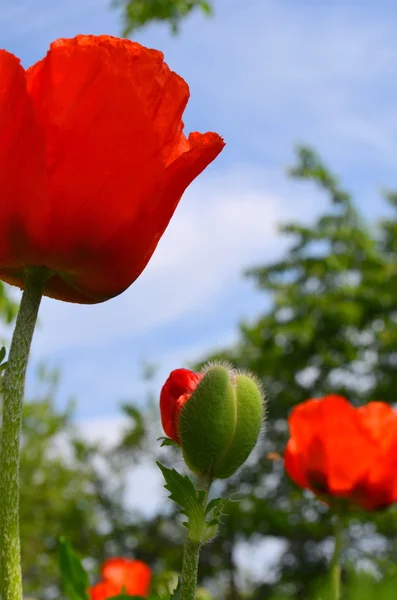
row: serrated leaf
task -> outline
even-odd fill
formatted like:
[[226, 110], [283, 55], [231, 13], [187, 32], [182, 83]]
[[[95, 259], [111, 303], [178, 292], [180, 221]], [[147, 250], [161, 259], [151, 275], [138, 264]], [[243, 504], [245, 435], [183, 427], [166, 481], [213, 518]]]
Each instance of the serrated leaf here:
[[89, 586], [89, 581], [88, 576], [79, 559], [73, 550], [69, 542], [64, 536], [59, 539], [59, 561], [61, 573], [61, 580], [66, 596], [71, 600], [89, 600], [88, 590]]
[[[206, 492], [202, 490], [196, 490], [192, 482], [188, 476], [179, 474], [175, 469], [169, 469], [157, 462], [166, 482], [165, 487], [170, 493], [169, 497], [181, 507], [180, 513], [188, 518], [181, 524], [189, 530], [189, 539], [201, 542], [206, 542], [213, 538], [217, 532], [225, 503], [223, 499], [219, 498], [211, 500], [206, 507]], [[205, 517], [209, 518], [208, 522]]]
[[165, 437], [161, 437], [157, 439], [157, 441], [161, 441], [160, 447], [164, 447], [169, 446], [175, 447], [180, 449], [180, 447], [178, 443], [173, 440], [169, 438]]
[[172, 500], [183, 508], [187, 515], [196, 509], [198, 505], [198, 501], [195, 488], [192, 482], [188, 476], [179, 474], [175, 469], [169, 469], [158, 462], [157, 463], [166, 481], [165, 487], [170, 493], [170, 498]]
[[204, 500], [205, 496], [197, 492], [192, 482], [188, 476], [179, 474], [175, 469], [169, 469], [158, 462], [156, 463], [162, 472], [166, 483], [164, 487], [170, 492], [170, 498], [181, 507], [181, 513], [187, 517], [188, 521], [186, 525], [189, 531], [189, 538], [196, 541], [201, 541], [205, 536], [206, 523], [205, 522], [205, 511]]
[[5, 362], [1, 364], [0, 365], [0, 373], [4, 370], [5, 370], [8, 364], [8, 361]]
[[2, 363], [6, 355], [6, 349], [3, 345], [0, 349], [0, 363]]

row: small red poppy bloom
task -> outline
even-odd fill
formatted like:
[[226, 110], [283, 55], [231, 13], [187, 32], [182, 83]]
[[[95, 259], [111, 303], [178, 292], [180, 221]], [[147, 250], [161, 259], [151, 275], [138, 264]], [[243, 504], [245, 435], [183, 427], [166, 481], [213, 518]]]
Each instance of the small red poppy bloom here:
[[91, 587], [89, 591], [91, 600], [105, 600], [122, 593], [124, 591], [129, 595], [135, 595], [143, 597], [148, 597], [151, 580], [151, 570], [145, 562], [124, 558], [113, 558], [104, 562], [101, 569], [102, 581]]
[[302, 403], [293, 409], [289, 418], [290, 436], [285, 453], [285, 470], [295, 483], [321, 496], [344, 498], [366, 510], [374, 510], [385, 508], [397, 501], [397, 414], [389, 405], [382, 402], [372, 402], [360, 408], [355, 408], [343, 397], [331, 395], [320, 399], [312, 399]]
[[184, 135], [182, 117], [189, 95], [188, 85], [164, 63], [162, 53], [128, 40], [105, 36], [80, 35], [73, 39], [59, 39], [52, 44], [46, 57], [25, 71], [16, 56], [0, 49], [0, 185], [2, 197], [0, 205], [0, 279], [23, 288], [25, 267], [45, 266], [51, 273], [44, 294], [70, 302], [93, 303], [104, 301], [123, 292], [143, 271], [167, 226], [185, 189], [223, 149], [224, 141], [215, 133]]
[[190, 397], [204, 375], [182, 368], [172, 371], [162, 388], [160, 396], [160, 410], [163, 429], [167, 436], [180, 444], [179, 429], [179, 424], [180, 414], [183, 406]]

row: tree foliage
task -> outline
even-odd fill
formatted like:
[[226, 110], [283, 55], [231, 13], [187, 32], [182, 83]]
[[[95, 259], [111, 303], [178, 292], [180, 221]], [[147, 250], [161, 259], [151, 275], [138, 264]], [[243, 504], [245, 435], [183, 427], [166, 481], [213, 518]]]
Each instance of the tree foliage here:
[[[286, 223], [281, 231], [292, 240], [288, 252], [276, 262], [251, 268], [247, 273], [260, 291], [272, 299], [271, 308], [251, 323], [241, 324], [239, 341], [234, 347], [205, 358], [229, 360], [236, 367], [248, 369], [259, 377], [267, 390], [268, 402], [267, 429], [254, 460], [226, 485], [225, 494], [240, 493], [245, 501], [232, 504], [220, 535], [203, 555], [203, 574], [215, 574], [214, 563], [229, 582], [226, 597], [235, 600], [243, 597], [236, 581], [234, 554], [237, 542], [244, 540], [254, 543], [266, 539], [276, 539], [284, 544], [284, 550], [270, 573], [263, 573], [262, 583], [252, 583], [251, 600], [286, 596], [303, 600], [311, 597], [325, 573], [332, 527], [327, 508], [292, 484], [283, 474], [282, 461], [267, 458], [282, 453], [288, 436], [286, 417], [293, 406], [309, 398], [335, 393], [344, 395], [358, 405], [374, 399], [395, 403], [397, 380], [397, 194], [386, 194], [391, 216], [379, 224], [367, 223], [349, 194], [311, 149], [299, 148], [297, 166], [290, 171], [291, 176], [315, 184], [330, 200], [330, 209], [311, 226], [295, 223]], [[361, 513], [353, 514], [350, 530], [350, 546], [345, 558], [355, 562], [365, 556], [381, 572], [387, 572], [396, 557], [395, 531], [397, 524], [396, 509], [374, 515]], [[372, 546], [376, 530], [382, 543]]]
[[127, 36], [131, 35], [134, 31], [154, 21], [166, 22], [170, 25], [172, 33], [177, 33], [182, 20], [198, 9], [207, 16], [211, 15], [213, 11], [211, 3], [206, 0], [114, 0], [114, 5], [122, 10], [124, 26], [123, 35]]

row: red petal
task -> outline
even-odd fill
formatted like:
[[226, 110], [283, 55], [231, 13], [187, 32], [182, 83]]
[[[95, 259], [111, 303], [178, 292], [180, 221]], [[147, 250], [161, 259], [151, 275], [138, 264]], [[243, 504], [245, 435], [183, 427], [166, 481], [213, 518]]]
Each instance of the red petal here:
[[[190, 135], [188, 140], [183, 136], [173, 151], [178, 156], [166, 170], [163, 193], [156, 198], [152, 199], [150, 210], [146, 210], [139, 227], [134, 234], [134, 254], [136, 258], [136, 270], [141, 273], [153, 254], [160, 239], [167, 227], [180, 200], [182, 195], [191, 182], [211, 163], [222, 150], [225, 144], [218, 134], [209, 132], [204, 134], [194, 133]], [[148, 232], [151, 232], [151, 238], [148, 237]], [[182, 150], [183, 154], [179, 155]]]
[[123, 558], [113, 558], [106, 561], [103, 565], [101, 570], [102, 576], [105, 580], [118, 588], [120, 594], [124, 587], [126, 592], [131, 595], [139, 595], [146, 596], [149, 592], [151, 577], [151, 570], [147, 564], [141, 561]]
[[48, 202], [46, 191], [44, 147], [42, 136], [33, 111], [33, 106], [26, 89], [25, 72], [17, 58], [4, 50], [0, 50], [0, 186], [1, 192], [0, 215], [0, 277], [7, 276], [9, 267], [21, 268], [27, 263], [36, 261], [40, 252], [40, 245], [47, 232]]
[[343, 398], [338, 396], [328, 396], [318, 400], [310, 400], [301, 404], [292, 411], [289, 420], [291, 436], [296, 446], [295, 453], [300, 458], [301, 482], [305, 479], [311, 482], [311, 486], [314, 491], [326, 491], [331, 494], [344, 497], [348, 496], [358, 481], [364, 477], [371, 464], [373, 453], [373, 446], [360, 422], [358, 411]]
[[52, 45], [47, 57], [27, 71], [28, 86], [38, 117], [46, 135], [48, 176], [52, 211], [44, 264], [58, 274], [49, 282], [47, 293], [66, 300], [82, 302], [99, 302], [119, 294], [137, 278], [148, 262], [176, 207], [185, 188], [215, 157], [224, 146], [217, 134], [194, 135], [189, 143], [184, 137], [181, 116], [188, 98], [187, 84], [164, 64], [162, 54], [130, 41], [104, 36], [78, 36], [71, 40], [59, 40]]
[[393, 410], [391, 406], [383, 402], [371, 402], [357, 409], [362, 421], [369, 434], [374, 441], [381, 441], [384, 435], [385, 424], [390, 417], [397, 422], [397, 415]]
[[[46, 133], [47, 147], [47, 166], [52, 206], [51, 231], [47, 255], [46, 266], [60, 273], [67, 285], [83, 291], [93, 301], [105, 299], [123, 291], [140, 272], [135, 251], [135, 238], [144, 214], [148, 211], [151, 201], [161, 193], [164, 175], [164, 167], [155, 132], [137, 91], [136, 76], [151, 61], [159, 64], [161, 54], [128, 41], [107, 37], [79, 36], [73, 40], [60, 40], [52, 44], [46, 58], [27, 71], [29, 88], [37, 114]], [[145, 243], [151, 245], [154, 231], [139, 232], [145, 237]]]
[[305, 470], [305, 465], [302, 465], [302, 461], [300, 459], [300, 455], [297, 447], [296, 440], [291, 438], [288, 442], [285, 450], [284, 457], [284, 468], [286, 472], [293, 481], [298, 485], [305, 488], [310, 488], [310, 484], [307, 478], [307, 474]]
[[104, 581], [98, 583], [90, 588], [89, 592], [91, 600], [106, 600], [110, 598], [119, 594], [121, 590], [118, 586], [114, 584], [109, 581]]
[[374, 510], [388, 506], [397, 500], [397, 414], [388, 404], [381, 402], [371, 402], [357, 410], [369, 434], [375, 443], [371, 466], [366, 476], [358, 485], [355, 491], [355, 497], [359, 504], [368, 510]]
[[178, 443], [180, 443], [178, 431], [178, 424], [180, 412], [184, 403], [187, 401], [197, 386], [203, 375], [186, 369], [177, 369], [172, 371], [162, 388], [160, 396], [160, 409], [162, 425], [166, 435]]
[[373, 454], [373, 446], [361, 424], [358, 412], [347, 400], [337, 396], [327, 396], [322, 403], [323, 438], [325, 451], [327, 459], [328, 485], [330, 492], [336, 495], [344, 495], [349, 493], [357, 482], [367, 471], [371, 463]]

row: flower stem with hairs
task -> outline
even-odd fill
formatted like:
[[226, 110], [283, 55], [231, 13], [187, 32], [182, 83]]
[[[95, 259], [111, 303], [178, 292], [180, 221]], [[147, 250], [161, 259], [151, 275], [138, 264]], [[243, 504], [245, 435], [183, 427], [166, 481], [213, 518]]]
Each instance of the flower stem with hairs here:
[[48, 271], [43, 268], [26, 269], [25, 286], [14, 331], [6, 368], [1, 385], [3, 404], [3, 415], [0, 460], [0, 520], [1, 582], [0, 593], [3, 600], [22, 600], [22, 583], [20, 553], [19, 524], [19, 481], [20, 437], [22, 418], [22, 413], [26, 371], [32, 339], [44, 287], [48, 277]]
[[[201, 542], [189, 539], [189, 533], [185, 542], [181, 579], [181, 600], [195, 600], [197, 584], [199, 557]], [[202, 475], [197, 477], [196, 484], [196, 489], [204, 491], [206, 495], [204, 500], [206, 501], [212, 482], [210, 478]]]

